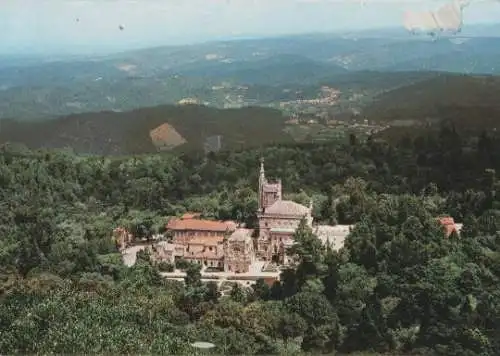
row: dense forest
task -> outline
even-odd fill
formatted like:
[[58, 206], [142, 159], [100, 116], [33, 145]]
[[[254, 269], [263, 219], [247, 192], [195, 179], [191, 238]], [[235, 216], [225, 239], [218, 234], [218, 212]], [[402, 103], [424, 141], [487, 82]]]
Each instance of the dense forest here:
[[[192, 153], [115, 158], [78, 156], [64, 151], [34, 151], [5, 145], [0, 153], [0, 353], [31, 353], [196, 354], [190, 343], [204, 340], [217, 345], [207, 353], [228, 354], [304, 354], [369, 352], [402, 355], [497, 355], [500, 349], [500, 184], [495, 173], [500, 167], [500, 138], [484, 133], [477, 137], [465, 136], [452, 127], [443, 127], [438, 133], [414, 138], [404, 137], [394, 144], [371, 138], [363, 141], [352, 135], [343, 143], [307, 144], [281, 144], [252, 150], [219, 152], [208, 156]], [[185, 284], [162, 279], [156, 266], [151, 263], [147, 255], [140, 255], [136, 266], [125, 267], [110, 235], [115, 226], [126, 226], [137, 235], [147, 237], [163, 229], [168, 217], [187, 211], [200, 211], [207, 217], [238, 220], [254, 227], [259, 157], [264, 157], [269, 175], [282, 178], [286, 195], [300, 202], [313, 198], [315, 221], [356, 225], [339, 253], [324, 246], [304, 224], [296, 231], [294, 251], [301, 261], [296, 270], [284, 270], [280, 281], [269, 287], [262, 280], [250, 288], [234, 287], [229, 296], [221, 296], [215, 284], [202, 284], [199, 268], [189, 266]], [[453, 233], [448, 239], [435, 217], [448, 214], [464, 224], [460, 237]]]

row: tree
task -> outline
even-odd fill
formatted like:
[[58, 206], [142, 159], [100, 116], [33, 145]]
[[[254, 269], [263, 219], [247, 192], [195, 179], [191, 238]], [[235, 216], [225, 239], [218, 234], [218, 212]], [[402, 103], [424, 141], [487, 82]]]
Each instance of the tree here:
[[[299, 290], [310, 280], [318, 280], [316, 286], [320, 283], [319, 279], [323, 277], [326, 271], [326, 267], [324, 263], [324, 248], [321, 241], [313, 234], [312, 229], [308, 226], [305, 218], [303, 218], [295, 232], [293, 238], [294, 244], [289, 249], [287, 253], [293, 256], [297, 256], [299, 263], [296, 269], [295, 276]], [[283, 277], [287, 281], [286, 274]]]
[[187, 288], [196, 288], [202, 285], [201, 278], [202, 278], [201, 271], [201, 266], [200, 264], [190, 263], [186, 269], [185, 274], [186, 272], [185, 283]]
[[213, 303], [217, 302], [221, 295], [217, 283], [212, 281], [210, 281], [206, 283], [206, 295], [205, 300], [208, 302], [213, 302]]
[[191, 263], [186, 270], [185, 285], [185, 290], [181, 298], [179, 305], [180, 309], [187, 313], [193, 321], [199, 319], [206, 311], [210, 306], [205, 300], [213, 300], [213, 289], [207, 292], [207, 286], [202, 283], [201, 278], [201, 265]]
[[245, 292], [239, 283], [234, 283], [232, 288], [230, 292], [230, 296], [232, 300], [238, 303], [244, 304], [246, 301], [246, 294]]
[[261, 278], [259, 278], [252, 286], [253, 291], [256, 298], [263, 300], [269, 300], [270, 298], [270, 289], [267, 283]]
[[303, 336], [306, 331], [307, 327], [307, 323], [305, 321], [301, 316], [296, 313], [286, 313], [281, 316], [279, 323], [278, 329], [281, 336], [287, 345], [288, 340]]
[[332, 339], [336, 340], [337, 322], [337, 316], [331, 305], [324, 295], [315, 293], [305, 292], [301, 292], [286, 300], [286, 304], [287, 308], [291, 313], [295, 313], [304, 319], [307, 324], [307, 327], [302, 344], [302, 348], [306, 351], [319, 350], [323, 349]]

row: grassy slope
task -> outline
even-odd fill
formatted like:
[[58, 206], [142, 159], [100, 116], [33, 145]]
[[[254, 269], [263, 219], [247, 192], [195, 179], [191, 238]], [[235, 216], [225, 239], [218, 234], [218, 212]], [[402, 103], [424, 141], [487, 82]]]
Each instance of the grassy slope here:
[[250, 108], [223, 110], [192, 105], [188, 106], [173, 106], [168, 105], [149, 108], [143, 108], [124, 113], [104, 112], [73, 115], [40, 122], [27, 122], [1, 121], [0, 142], [19, 142], [33, 148], [44, 147], [72, 147], [76, 152], [104, 154], [139, 154], [156, 151], [149, 136], [150, 130], [166, 122], [172, 125], [188, 142], [179, 148], [183, 150], [201, 149], [205, 138], [212, 135], [222, 135], [224, 148], [233, 148], [255, 146], [272, 142], [289, 140], [289, 136], [283, 132], [284, 119], [279, 111], [262, 108]]

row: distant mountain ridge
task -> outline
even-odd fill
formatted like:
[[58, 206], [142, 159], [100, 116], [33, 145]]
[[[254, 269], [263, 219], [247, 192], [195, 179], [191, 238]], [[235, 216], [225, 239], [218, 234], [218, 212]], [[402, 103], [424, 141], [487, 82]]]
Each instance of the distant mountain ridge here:
[[173, 72], [190, 77], [201, 77], [216, 80], [230, 81], [244, 85], [267, 85], [271, 86], [302, 83], [300, 84], [313, 83], [334, 75], [349, 73], [346, 69], [340, 66], [334, 64], [321, 62], [312, 60], [304, 56], [282, 54], [262, 59], [259, 58], [242, 62], [234, 62], [224, 63], [219, 62], [203, 64], [198, 62], [190, 65], [177, 67]]
[[[25, 62], [16, 67], [0, 67], [0, 118], [25, 119], [43, 119], [74, 113], [94, 112], [103, 110], [118, 111], [176, 103], [185, 98], [195, 98], [198, 102], [217, 107], [237, 105], [267, 105], [274, 100], [291, 95], [283, 95], [276, 90], [316, 93], [323, 83], [342, 83], [345, 90], [356, 87], [363, 92], [362, 72], [450, 72], [474, 74], [500, 74], [500, 37], [473, 37], [457, 41], [452, 38], [441, 38], [436, 41], [408, 34], [376, 32], [370, 33], [330, 34], [318, 34], [208, 43], [184, 46], [154, 48], [54, 62]], [[247, 87], [253, 97], [247, 97], [238, 88]], [[395, 87], [410, 84], [402, 75], [400, 84], [394, 83]], [[387, 90], [382, 74], [380, 81], [380, 90]], [[215, 91], [216, 87], [224, 87], [224, 91]], [[370, 79], [370, 89], [375, 82]]]
[[405, 71], [426, 70], [472, 74], [500, 74], [500, 37], [481, 37], [477, 38], [462, 38], [462, 42], [453, 42], [448, 39], [439, 39], [442, 51], [429, 57], [424, 56], [407, 60], [381, 68], [381, 70], [392, 71]]

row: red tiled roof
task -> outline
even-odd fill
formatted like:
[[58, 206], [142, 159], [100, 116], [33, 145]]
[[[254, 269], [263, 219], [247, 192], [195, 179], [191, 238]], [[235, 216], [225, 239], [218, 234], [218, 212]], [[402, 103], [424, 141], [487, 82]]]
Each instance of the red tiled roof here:
[[438, 218], [438, 220], [445, 229], [446, 231], [446, 237], [448, 237], [454, 232], [452, 231], [457, 231], [454, 220], [452, 217], [440, 217], [442, 218]]
[[169, 221], [167, 225], [167, 229], [172, 230], [176, 230], [181, 231], [185, 230], [198, 231], [205, 231], [224, 232], [234, 230], [234, 223], [199, 219], [176, 219], [174, 218]]

